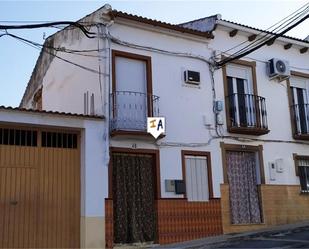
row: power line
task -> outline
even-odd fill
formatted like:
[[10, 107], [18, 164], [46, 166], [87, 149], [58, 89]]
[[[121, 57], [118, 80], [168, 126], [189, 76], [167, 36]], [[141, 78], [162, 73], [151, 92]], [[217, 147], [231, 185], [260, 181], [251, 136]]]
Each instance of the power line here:
[[233, 56], [222, 60], [218, 62], [216, 62], [216, 66], [220, 67], [227, 63], [240, 58], [251, 53], [260, 48], [268, 43], [273, 41], [279, 37], [283, 36], [286, 33], [304, 21], [309, 17], [309, 14], [307, 14], [307, 15], [299, 20], [295, 23], [290, 26], [279, 33], [274, 35], [274, 36], [267, 39], [254, 47], [245, 51], [241, 53], [234, 53], [238, 55], [231, 55]]
[[[307, 9], [309, 5], [309, 2], [307, 3], [298, 9], [296, 10], [286, 17], [282, 19], [276, 23], [269, 27], [268, 28], [264, 31], [259, 32], [257, 35], [258, 36], [265, 33], [265, 31], [268, 33], [274, 32], [275, 29], [274, 29], [270, 31], [270, 29], [276, 26], [277, 25], [279, 25], [277, 28], [278, 28], [284, 24], [285, 23], [293, 17], [290, 16], [294, 15], [295, 16], [297, 12], [301, 11], [299, 10], [305, 11], [301, 9]], [[249, 42], [247, 38], [246, 40], [237, 45], [233, 46], [232, 48], [228, 49], [223, 52], [224, 53], [228, 52], [246, 43], [250, 43]], [[284, 20], [288, 18], [290, 18], [286, 21]], [[280, 26], [279, 24], [282, 22], [283, 22]], [[255, 43], [256, 41], [252, 42]]]
[[[94, 58], [101, 57], [97, 55], [85, 54], [83, 53], [95, 52], [99, 52], [101, 51], [96, 49], [82, 50], [75, 50], [69, 49], [62, 47], [57, 48], [45, 44], [41, 44], [24, 38], [7, 32], [1, 35], [0, 36], [1, 37], [6, 35], [23, 41], [33, 45], [34, 46], [41, 48], [47, 48], [53, 50], [57, 51], [55, 52], [60, 52], [72, 54], [81, 56], [90, 57], [96, 57]], [[103, 49], [100, 50], [103, 51]]]
[[[260, 44], [264, 41], [270, 38], [270, 37], [275, 34], [270, 34], [268, 33], [256, 40], [252, 43], [244, 47], [238, 51], [231, 55], [231, 57], [242, 53], [243, 52]], [[292, 21], [290, 17], [287, 21], [283, 22], [286, 23], [288, 21], [290, 22], [283, 27], [285, 27], [292, 23], [299, 18], [306, 14], [307, 11], [308, 13], [309, 7], [308, 7], [300, 13], [296, 14], [293, 18], [294, 19]], [[277, 32], [279, 32], [284, 28], [280, 28], [282, 29], [277, 30]], [[278, 28], [283, 25], [282, 23]], [[274, 32], [277, 28], [273, 30]]]
[[[264, 41], [270, 38], [270, 37], [275, 34], [268, 33], [256, 40], [252, 43], [244, 47], [230, 56], [231, 57], [235, 56], [260, 44]], [[292, 23], [306, 13], [305, 11], [307, 11], [309, 7], [308, 7], [300, 13], [295, 14], [293, 17], [294, 19], [291, 21], [292, 18], [290, 18], [286, 21], [283, 23], [287, 23], [285, 22], [290, 21], [285, 27]], [[276, 32], [283, 30], [281, 29]], [[282, 23], [279, 27], [283, 25]], [[275, 31], [277, 28], [273, 30]]]
[[6, 20], [0, 20], [0, 23], [51, 23], [56, 21], [42, 21], [44, 20], [38, 21], [33, 21], [35, 20], [31, 21], [19, 20], [21, 21], [13, 20], [10, 21]]
[[43, 47], [42, 49], [41, 49], [33, 44], [26, 41], [28, 40], [25, 39], [20, 37], [13, 35], [15, 36], [10, 36], [15, 39], [16, 39], [21, 42], [30, 46], [38, 50], [42, 50], [40, 51], [43, 52], [55, 57], [65, 62], [80, 68], [93, 73], [105, 75], [105, 74], [93, 69], [87, 67], [76, 63], [61, 57], [49, 51], [48, 48]]
[[94, 33], [89, 31], [81, 24], [77, 22], [67, 21], [58, 21], [56, 22], [50, 22], [34, 24], [20, 25], [0, 25], [0, 30], [6, 30], [25, 29], [33, 29], [47, 27], [51, 27], [59, 25], [70, 25], [80, 29], [88, 38], [95, 38], [91, 35], [96, 34]]
[[[21, 20], [17, 21], [19, 20], [0, 20], [0, 23], [27, 23], [31, 24], [36, 23], [50, 23], [59, 22], [57, 21], [50, 21], [52, 20], [47, 21], [41, 20], [42, 21], [35, 20], [29, 21]], [[100, 24], [99, 22], [95, 22], [93, 21], [89, 22], [83, 21], [78, 21], [79, 24]]]

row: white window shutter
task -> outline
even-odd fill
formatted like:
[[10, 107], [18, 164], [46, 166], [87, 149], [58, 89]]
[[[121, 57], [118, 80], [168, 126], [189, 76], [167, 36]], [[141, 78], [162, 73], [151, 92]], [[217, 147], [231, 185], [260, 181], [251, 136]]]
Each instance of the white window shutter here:
[[209, 193], [208, 176], [207, 163], [207, 159], [206, 157], [196, 156], [185, 156], [186, 178], [186, 189], [188, 201], [208, 201], [209, 199]]

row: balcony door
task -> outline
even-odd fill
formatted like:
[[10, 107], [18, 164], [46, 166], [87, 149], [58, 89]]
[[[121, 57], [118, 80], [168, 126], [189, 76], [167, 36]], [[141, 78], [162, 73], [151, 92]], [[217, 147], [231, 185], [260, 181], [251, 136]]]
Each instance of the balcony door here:
[[133, 130], [141, 131], [146, 130], [147, 117], [150, 109], [149, 103], [150, 103], [148, 98], [151, 96], [151, 86], [150, 82], [151, 76], [149, 75], [150, 63], [149, 57], [134, 55], [127, 53], [114, 51], [113, 62], [114, 77], [113, 94], [113, 117], [115, 122], [113, 124], [114, 128], [118, 130]]
[[231, 65], [227, 66], [227, 80], [228, 98], [230, 110], [232, 126], [243, 127], [253, 127], [257, 125], [255, 106], [255, 97], [254, 93], [251, 68]]
[[294, 115], [294, 119], [296, 131], [297, 134], [309, 134], [309, 79], [298, 77], [291, 77], [290, 83], [291, 87], [290, 89], [292, 97], [292, 108]]

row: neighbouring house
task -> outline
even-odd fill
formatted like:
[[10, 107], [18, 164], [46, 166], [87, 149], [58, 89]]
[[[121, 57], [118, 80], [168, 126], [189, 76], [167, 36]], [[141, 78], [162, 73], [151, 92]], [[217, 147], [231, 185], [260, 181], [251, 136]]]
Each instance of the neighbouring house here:
[[[107, 193], [107, 182], [99, 180], [108, 173], [107, 167], [100, 167], [104, 162], [104, 155], [101, 148], [105, 145], [102, 139], [105, 120], [103, 116], [88, 115], [46, 111], [32, 110], [0, 106], [0, 244], [0, 248], [78, 248], [88, 241], [87, 227], [93, 216], [104, 208], [104, 197]], [[103, 227], [100, 233], [104, 233]], [[91, 196], [91, 201], [87, 199]]]
[[[95, 147], [90, 144], [90, 149], [104, 158], [89, 165], [101, 173], [88, 178], [90, 186], [83, 199], [89, 209], [81, 223], [83, 228], [80, 235], [83, 247], [111, 248], [118, 244], [131, 244], [136, 242], [169, 243], [228, 233], [247, 231], [275, 225], [291, 223], [309, 219], [309, 101], [309, 84], [308, 41], [285, 36], [280, 37], [241, 59], [234, 60], [217, 68], [212, 66], [214, 59], [221, 60], [229, 56], [229, 49], [247, 41], [253, 43], [270, 32], [223, 20], [217, 15], [178, 25], [174, 25], [114, 10], [106, 6], [79, 20], [96, 34], [96, 38], [88, 38], [79, 30], [73, 27], [64, 28], [48, 38], [37, 62], [19, 107], [103, 116], [108, 120], [100, 126], [91, 127], [92, 132], [99, 128], [100, 142]], [[146, 132], [146, 116], [162, 116], [166, 118], [166, 132], [156, 139]]]

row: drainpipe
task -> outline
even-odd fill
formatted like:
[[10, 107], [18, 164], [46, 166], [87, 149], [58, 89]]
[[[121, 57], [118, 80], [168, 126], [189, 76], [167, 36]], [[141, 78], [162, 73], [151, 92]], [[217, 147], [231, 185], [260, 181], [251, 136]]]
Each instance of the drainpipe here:
[[102, 63], [103, 69], [102, 75], [103, 81], [100, 82], [102, 91], [103, 91], [102, 110], [107, 122], [105, 122], [103, 138], [105, 143], [103, 149], [104, 161], [104, 165], [108, 166], [110, 158], [109, 152], [110, 142], [110, 113], [109, 102], [110, 98], [111, 74], [111, 42], [108, 35], [108, 28], [113, 24], [113, 20], [109, 22], [100, 24], [98, 26], [99, 39], [101, 40], [103, 45], [99, 54], [100, 58], [99, 63]]

